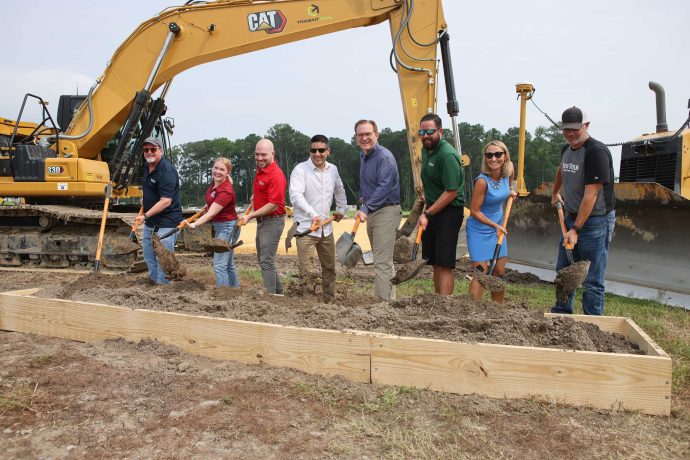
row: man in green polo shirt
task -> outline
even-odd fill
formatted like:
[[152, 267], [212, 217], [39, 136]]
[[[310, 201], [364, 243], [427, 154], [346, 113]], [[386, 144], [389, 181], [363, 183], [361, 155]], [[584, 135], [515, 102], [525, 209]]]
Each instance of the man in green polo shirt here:
[[433, 280], [436, 294], [452, 295], [454, 287], [454, 278], [455, 258], [458, 235], [464, 216], [464, 179], [459, 154], [446, 140], [442, 139], [442, 122], [437, 114], [426, 114], [420, 121], [419, 135], [423, 143], [422, 156], [421, 178], [424, 189], [424, 197], [426, 204], [426, 209], [419, 219], [419, 226], [424, 232], [422, 236], [422, 255], [433, 268]]

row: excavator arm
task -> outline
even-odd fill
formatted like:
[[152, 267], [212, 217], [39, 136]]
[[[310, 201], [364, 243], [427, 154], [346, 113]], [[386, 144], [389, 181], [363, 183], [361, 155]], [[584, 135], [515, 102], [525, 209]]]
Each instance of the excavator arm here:
[[[133, 112], [150, 104], [152, 94], [161, 86], [169, 84], [176, 75], [192, 67], [217, 60], [339, 31], [389, 21], [393, 45], [391, 57], [397, 71], [415, 181], [418, 190], [421, 143], [416, 134], [420, 117], [436, 110], [438, 61], [437, 52], [441, 41], [448, 57], [446, 25], [440, 0], [336, 0], [316, 2], [302, 0], [264, 1], [221, 1], [209, 3], [195, 3], [169, 8], [139, 26], [118, 48], [101, 76], [88, 102], [81, 105], [59, 143], [58, 156], [98, 160], [105, 145], [121, 128], [137, 118]], [[452, 77], [447, 77], [446, 81], [452, 84]]]

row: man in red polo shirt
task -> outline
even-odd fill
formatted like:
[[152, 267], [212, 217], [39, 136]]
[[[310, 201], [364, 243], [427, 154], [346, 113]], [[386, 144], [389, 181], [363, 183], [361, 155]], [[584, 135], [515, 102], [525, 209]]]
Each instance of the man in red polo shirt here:
[[264, 288], [271, 294], [282, 294], [283, 290], [275, 264], [275, 260], [280, 238], [285, 225], [285, 203], [286, 179], [283, 172], [275, 161], [275, 155], [273, 143], [268, 139], [262, 139], [257, 144], [255, 150], [255, 158], [258, 167], [253, 186], [253, 196], [254, 210], [246, 216], [242, 217], [243, 225], [255, 217], [257, 221], [256, 246], [258, 259], [262, 274]]

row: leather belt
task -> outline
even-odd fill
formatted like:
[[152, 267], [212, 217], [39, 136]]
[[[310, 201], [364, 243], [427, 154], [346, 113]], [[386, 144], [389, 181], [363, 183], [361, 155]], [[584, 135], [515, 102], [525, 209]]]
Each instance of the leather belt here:
[[285, 216], [285, 214], [276, 214], [274, 215], [265, 216], [261, 217], [257, 217], [256, 220], [260, 224], [263, 220], [280, 218]]

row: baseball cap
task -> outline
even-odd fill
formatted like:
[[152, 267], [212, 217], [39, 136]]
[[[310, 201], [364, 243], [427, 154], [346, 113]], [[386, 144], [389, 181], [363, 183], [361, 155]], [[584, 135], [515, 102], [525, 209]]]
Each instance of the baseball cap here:
[[153, 137], [148, 137], [144, 142], [144, 144], [152, 144], [156, 146], [161, 149], [163, 149], [163, 147], [161, 141]]
[[574, 106], [565, 110], [562, 114], [562, 120], [560, 124], [560, 129], [580, 129], [584, 124], [589, 122], [589, 120], [586, 113], [579, 108]]

